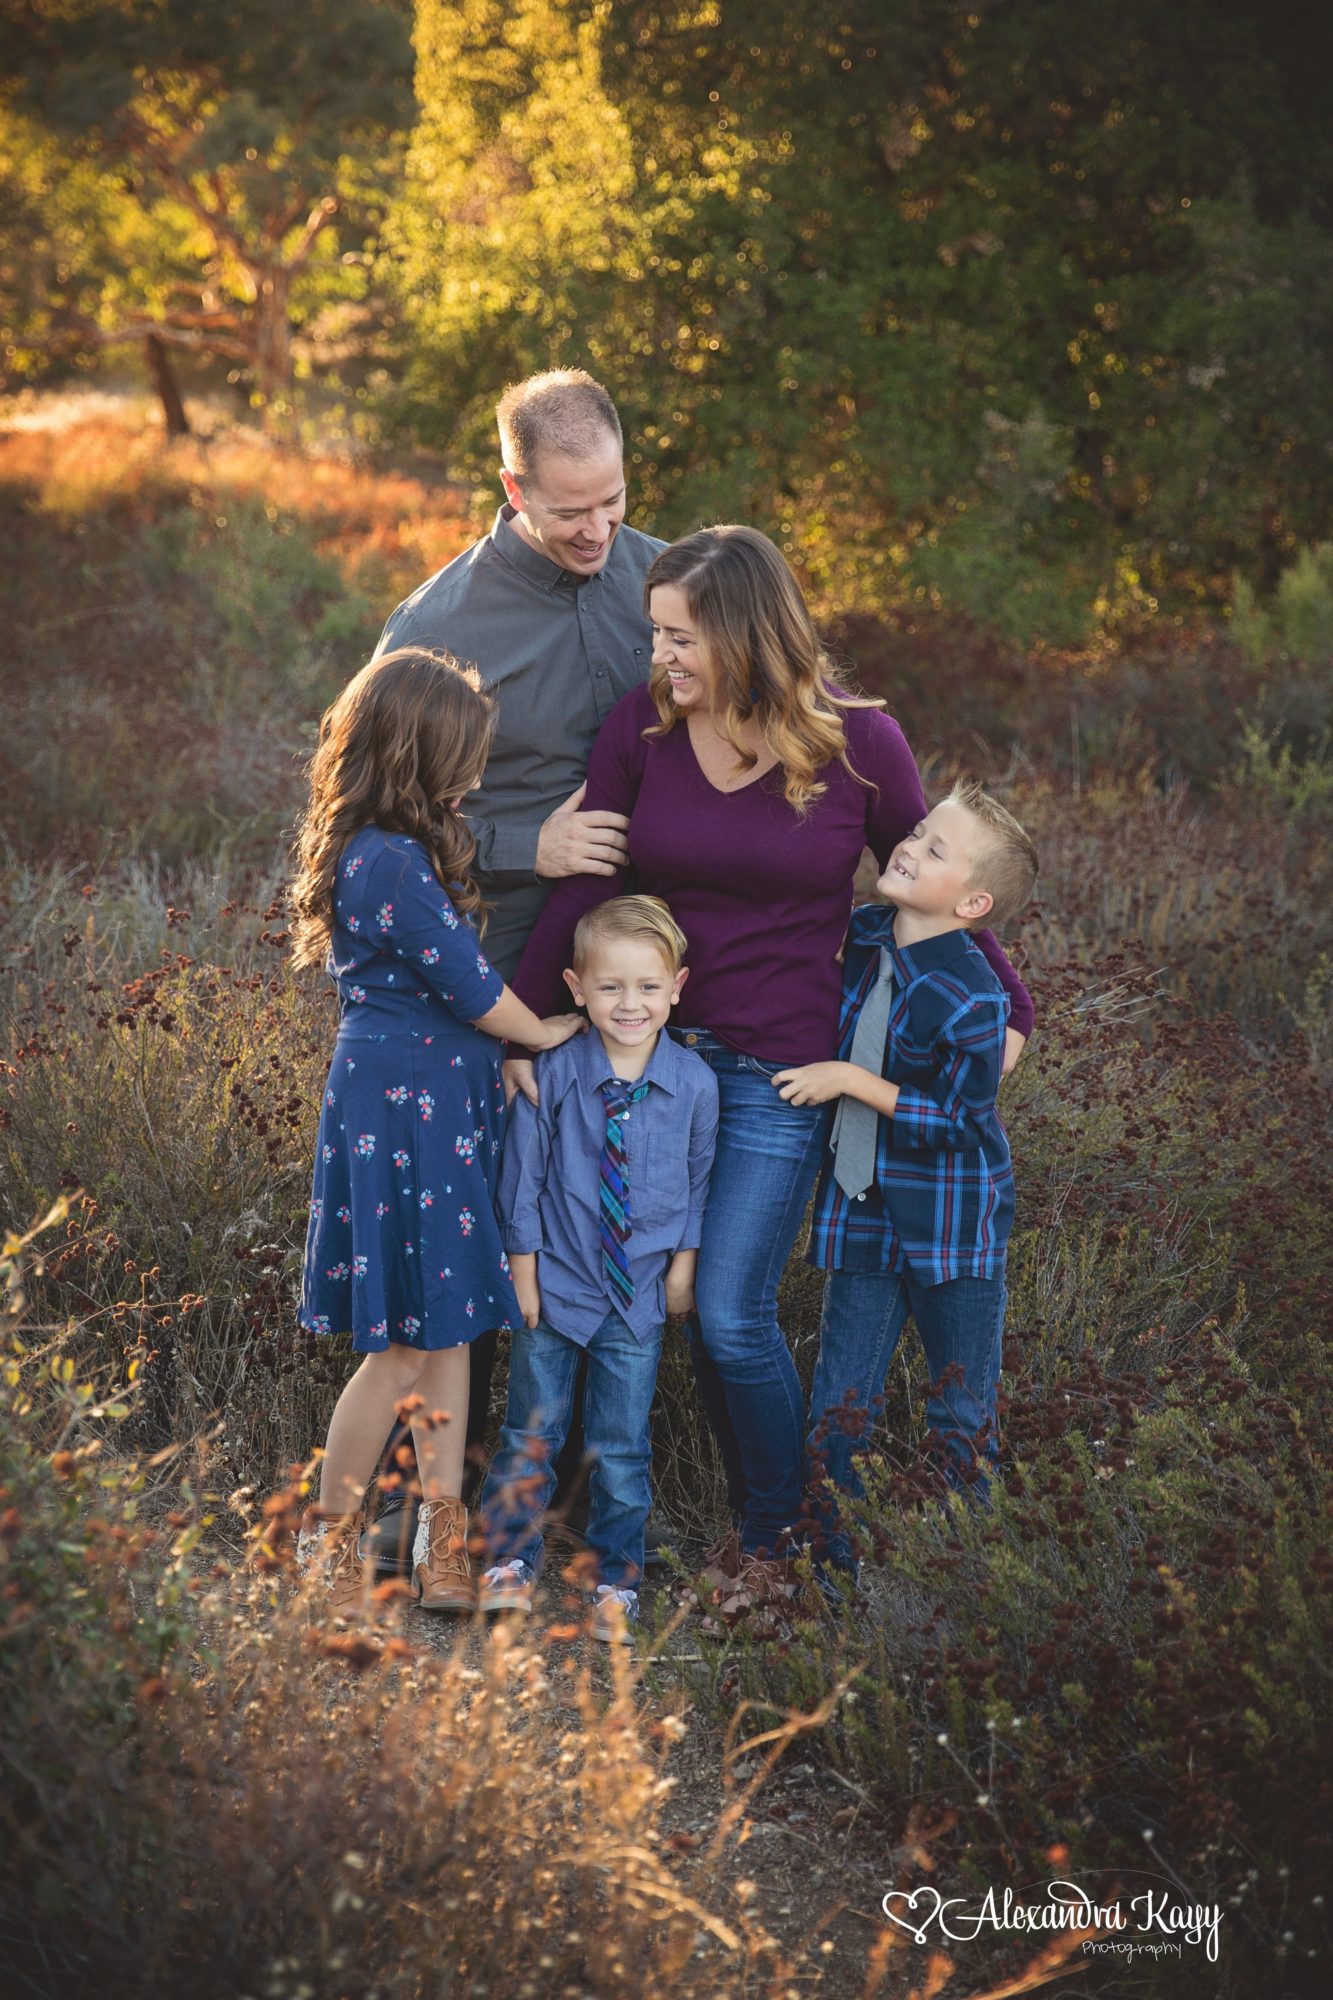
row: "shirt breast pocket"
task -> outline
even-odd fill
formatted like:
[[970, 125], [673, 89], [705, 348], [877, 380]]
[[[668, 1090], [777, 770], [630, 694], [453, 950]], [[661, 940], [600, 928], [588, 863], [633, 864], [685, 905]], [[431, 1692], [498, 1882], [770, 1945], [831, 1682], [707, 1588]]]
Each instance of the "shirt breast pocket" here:
[[684, 1154], [674, 1147], [661, 1132], [647, 1132], [630, 1137], [627, 1150], [630, 1226], [662, 1226], [684, 1216], [688, 1206], [688, 1169]]

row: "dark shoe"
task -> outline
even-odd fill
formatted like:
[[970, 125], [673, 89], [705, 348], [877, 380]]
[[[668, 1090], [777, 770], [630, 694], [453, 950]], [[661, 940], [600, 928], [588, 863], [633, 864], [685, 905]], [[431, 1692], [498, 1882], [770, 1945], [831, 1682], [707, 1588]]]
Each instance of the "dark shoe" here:
[[363, 1559], [374, 1562], [376, 1573], [381, 1577], [411, 1577], [413, 1568], [413, 1553], [418, 1525], [419, 1503], [400, 1489], [386, 1494], [379, 1516], [361, 1537], [360, 1550]]
[[665, 1567], [670, 1559], [679, 1556], [679, 1540], [663, 1517], [655, 1513], [650, 1513], [645, 1526], [645, 1543], [644, 1566], [646, 1570]]

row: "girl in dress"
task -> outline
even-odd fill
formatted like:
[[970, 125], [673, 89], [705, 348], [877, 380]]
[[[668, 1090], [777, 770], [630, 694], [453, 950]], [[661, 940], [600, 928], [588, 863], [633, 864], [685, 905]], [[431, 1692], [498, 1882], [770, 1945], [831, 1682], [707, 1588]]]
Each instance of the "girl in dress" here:
[[364, 1607], [373, 1569], [357, 1555], [363, 1496], [403, 1398], [414, 1399], [413, 1437], [423, 1498], [413, 1558], [413, 1581], [425, 1607], [466, 1611], [474, 1602], [462, 1492], [470, 1342], [487, 1329], [522, 1325], [492, 1204], [503, 1128], [502, 1037], [550, 1049], [580, 1029], [578, 1018], [539, 1020], [509, 989], [478, 948], [481, 897], [469, 871], [476, 847], [459, 807], [485, 766], [495, 711], [476, 674], [442, 654], [406, 647], [373, 661], [354, 678], [323, 718], [299, 840], [300, 871], [293, 891], [296, 964], [327, 963], [340, 995], [341, 1023], [322, 1101], [300, 1307], [301, 1325], [321, 1334], [349, 1332], [362, 1361], [333, 1411], [322, 1463], [319, 1501], [303, 1526], [298, 1554], [305, 1567], [323, 1569], [337, 1615]]

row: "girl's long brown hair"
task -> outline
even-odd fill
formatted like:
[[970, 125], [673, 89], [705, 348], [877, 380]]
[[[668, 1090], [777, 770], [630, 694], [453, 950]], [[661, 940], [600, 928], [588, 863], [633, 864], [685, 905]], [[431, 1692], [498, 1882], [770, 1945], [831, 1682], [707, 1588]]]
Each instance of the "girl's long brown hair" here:
[[[714, 721], [746, 770], [755, 767], [758, 755], [742, 746], [738, 733], [741, 723], [755, 717], [783, 772], [787, 802], [802, 816], [826, 788], [816, 774], [836, 758], [857, 777], [848, 760], [842, 710], [883, 704], [844, 691], [839, 673], [822, 648], [796, 580], [778, 549], [759, 531], [745, 526], [723, 525], [697, 531], [658, 553], [645, 579], [645, 609], [654, 587], [680, 587], [696, 625], [702, 663], [715, 679]], [[648, 684], [661, 721], [649, 734], [665, 734], [681, 720], [664, 671], [654, 668]]]
[[295, 964], [323, 964], [332, 934], [334, 876], [345, 843], [366, 824], [418, 838], [428, 849], [436, 872], [460, 913], [483, 912], [481, 894], [470, 871], [476, 843], [463, 817], [449, 802], [475, 785], [485, 764], [496, 713], [474, 667], [462, 666], [446, 653], [405, 646], [370, 662], [351, 681], [321, 719], [317, 749], [310, 767], [310, 798], [297, 832], [298, 874], [291, 888]]

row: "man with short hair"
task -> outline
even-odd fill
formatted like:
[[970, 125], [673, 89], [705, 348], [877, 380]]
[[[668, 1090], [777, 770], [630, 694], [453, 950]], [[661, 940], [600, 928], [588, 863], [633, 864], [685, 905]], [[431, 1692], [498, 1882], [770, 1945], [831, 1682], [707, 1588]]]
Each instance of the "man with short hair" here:
[[624, 815], [578, 810], [591, 742], [616, 701], [648, 676], [652, 637], [643, 605], [643, 582], [661, 543], [624, 525], [626, 498], [622, 433], [615, 405], [605, 390], [582, 370], [558, 370], [532, 377], [507, 389], [497, 405], [505, 499], [488, 534], [432, 577], [398, 607], [387, 622], [376, 653], [406, 644], [438, 647], [476, 665], [500, 712], [483, 783], [467, 802], [467, 816], [478, 845], [476, 869], [483, 895], [493, 907], [486, 935], [487, 956], [510, 979], [553, 879], [577, 873], [611, 874], [627, 857]]
[[[582, 370], [554, 370], [507, 387], [497, 406], [505, 499], [488, 534], [421, 585], [389, 616], [376, 655], [406, 644], [442, 649], [476, 666], [499, 711], [483, 782], [466, 802], [467, 821], [477, 841], [476, 876], [491, 911], [484, 941], [487, 958], [510, 980], [553, 880], [576, 873], [611, 874], [627, 860], [626, 816], [606, 811], [580, 812], [589, 751], [600, 727], [617, 700], [648, 677], [652, 633], [643, 605], [644, 579], [662, 543], [625, 526], [626, 489], [622, 430], [608, 391]], [[496, 1336], [491, 1332], [474, 1343], [467, 1433], [470, 1460], [485, 1431]], [[582, 1470], [582, 1424], [576, 1424], [557, 1468], [563, 1501]], [[386, 1509], [377, 1537], [383, 1557], [391, 1562], [398, 1524]]]

